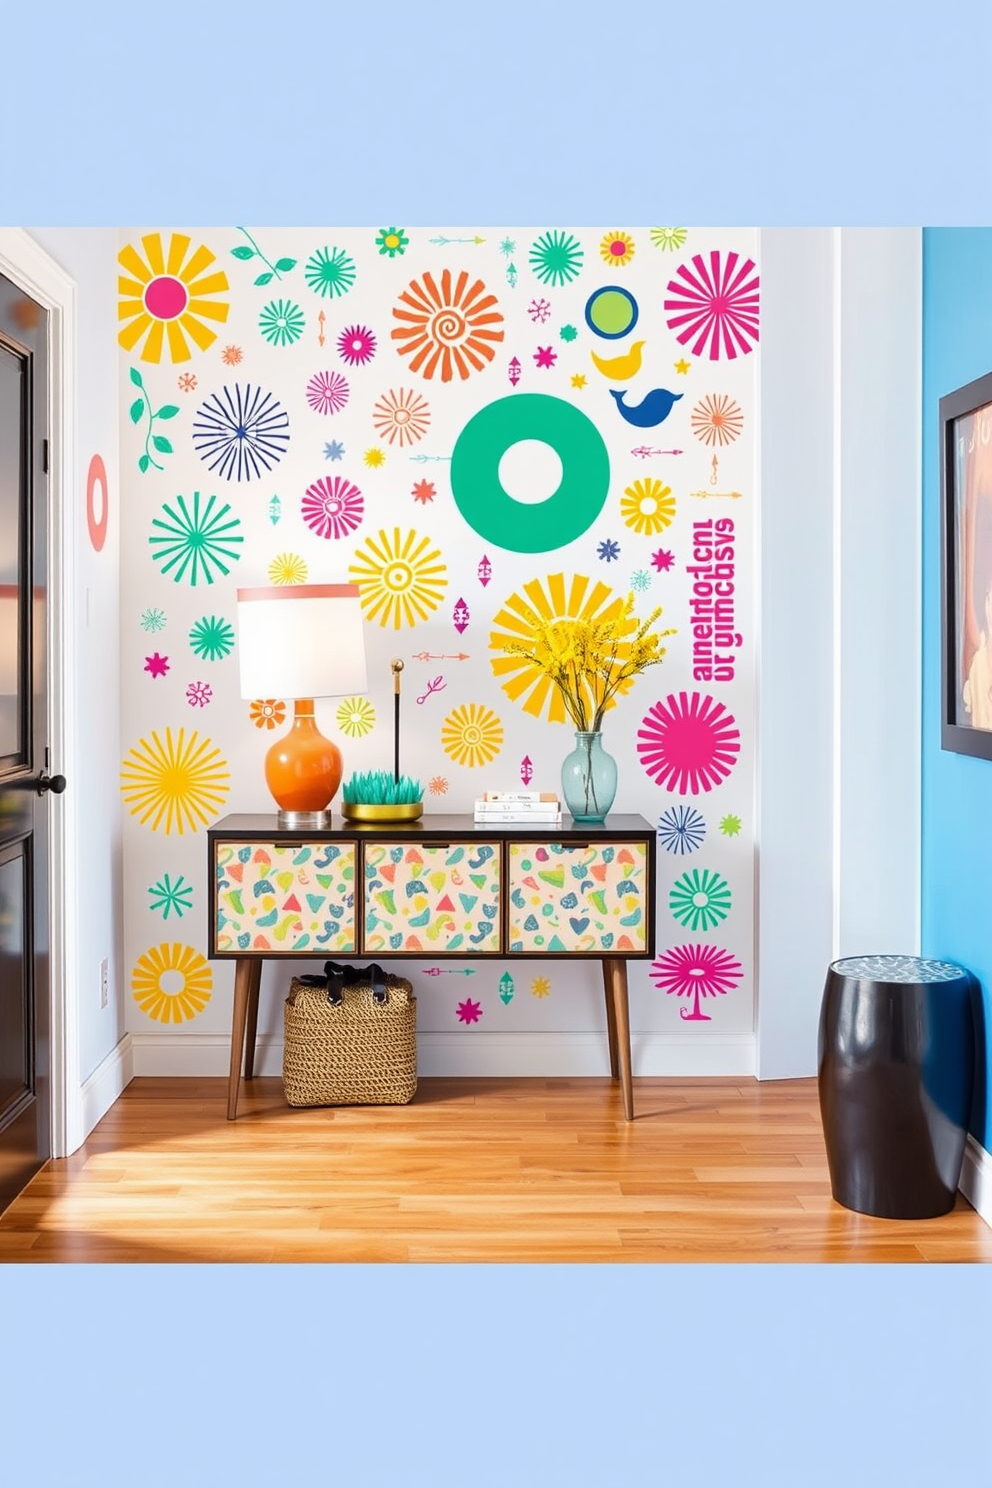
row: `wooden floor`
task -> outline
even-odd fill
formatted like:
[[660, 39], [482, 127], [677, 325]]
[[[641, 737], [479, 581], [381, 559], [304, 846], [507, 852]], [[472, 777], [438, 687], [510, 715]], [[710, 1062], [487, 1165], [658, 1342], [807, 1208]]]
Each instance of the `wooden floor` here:
[[292, 1110], [285, 1105], [279, 1078], [257, 1079], [243, 1086], [239, 1119], [227, 1122], [225, 1079], [136, 1078], [74, 1156], [49, 1163], [0, 1219], [0, 1262], [315, 1262], [971, 1262], [992, 1261], [992, 1231], [960, 1195], [951, 1214], [926, 1221], [886, 1221], [850, 1212], [832, 1201], [814, 1080], [759, 1083], [750, 1079], [636, 1079], [636, 1120], [624, 1122], [618, 1087], [608, 1079], [422, 1079], [413, 1103], [399, 1107]]

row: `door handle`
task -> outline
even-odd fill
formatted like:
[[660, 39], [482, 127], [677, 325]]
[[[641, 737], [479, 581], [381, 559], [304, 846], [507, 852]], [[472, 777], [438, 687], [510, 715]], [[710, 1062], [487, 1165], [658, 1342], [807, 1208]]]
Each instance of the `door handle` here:
[[50, 776], [43, 770], [35, 779], [29, 780], [26, 784], [35, 788], [39, 797], [50, 791], [55, 794], [60, 794], [65, 791], [67, 783], [64, 775], [58, 774]]

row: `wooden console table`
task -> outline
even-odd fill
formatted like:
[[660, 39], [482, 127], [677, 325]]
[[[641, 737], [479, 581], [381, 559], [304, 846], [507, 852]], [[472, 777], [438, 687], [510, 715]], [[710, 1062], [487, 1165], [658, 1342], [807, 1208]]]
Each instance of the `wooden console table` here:
[[228, 815], [208, 829], [209, 958], [236, 961], [227, 1119], [236, 1119], [242, 1063], [246, 1080], [253, 1077], [261, 967], [264, 960], [391, 959], [594, 959], [602, 962], [611, 1075], [621, 1083], [625, 1118], [633, 1119], [626, 962], [654, 956], [655, 834], [648, 822], [637, 815], [613, 815], [600, 825], [480, 824], [463, 815], [427, 815], [416, 823], [368, 826], [348, 822], [322, 829], [290, 830], [279, 827], [272, 815]]

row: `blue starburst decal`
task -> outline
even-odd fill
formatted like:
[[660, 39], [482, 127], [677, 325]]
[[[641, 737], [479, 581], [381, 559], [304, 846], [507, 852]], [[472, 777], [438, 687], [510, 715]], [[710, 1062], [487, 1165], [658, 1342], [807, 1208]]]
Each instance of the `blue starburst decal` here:
[[613, 540], [605, 540], [597, 546], [597, 554], [599, 558], [607, 562], [613, 561], [619, 558], [620, 552], [620, 548], [619, 543]]
[[289, 417], [275, 396], [249, 384], [243, 388], [236, 383], [232, 388], [225, 386], [202, 404], [194, 419], [192, 437], [195, 448], [210, 470], [227, 479], [250, 480], [279, 462], [289, 442]]
[[333, 461], [337, 461], [341, 459], [345, 452], [344, 445], [339, 441], [332, 441], [324, 444], [324, 452], [325, 458]]

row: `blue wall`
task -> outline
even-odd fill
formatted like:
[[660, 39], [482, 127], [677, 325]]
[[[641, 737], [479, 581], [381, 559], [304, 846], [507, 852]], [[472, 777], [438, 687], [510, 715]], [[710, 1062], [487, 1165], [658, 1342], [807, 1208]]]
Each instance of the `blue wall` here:
[[986, 1150], [992, 1150], [992, 1114], [988, 1096], [992, 1049], [992, 763], [940, 750], [940, 505], [938, 401], [945, 394], [992, 370], [992, 229], [925, 229], [923, 239], [923, 531], [922, 953], [956, 961], [972, 970], [982, 983], [984, 1027], [980, 1030], [979, 1065], [971, 1129]]

